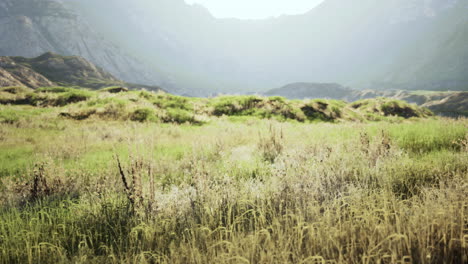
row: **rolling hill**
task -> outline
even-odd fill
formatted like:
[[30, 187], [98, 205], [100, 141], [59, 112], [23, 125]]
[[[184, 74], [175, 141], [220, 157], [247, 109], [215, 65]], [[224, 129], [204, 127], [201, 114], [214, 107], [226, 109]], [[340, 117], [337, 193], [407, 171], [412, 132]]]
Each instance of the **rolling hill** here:
[[292, 83], [279, 88], [273, 89], [262, 94], [269, 96], [282, 96], [291, 99], [327, 99], [342, 100], [352, 102], [368, 99], [372, 99], [384, 97], [397, 100], [401, 100], [424, 107], [428, 108], [432, 111], [440, 115], [451, 116], [468, 116], [468, 92], [458, 91], [448, 91], [444, 92], [415, 90], [417, 91], [393, 90], [354, 90], [337, 84], [319, 83]]

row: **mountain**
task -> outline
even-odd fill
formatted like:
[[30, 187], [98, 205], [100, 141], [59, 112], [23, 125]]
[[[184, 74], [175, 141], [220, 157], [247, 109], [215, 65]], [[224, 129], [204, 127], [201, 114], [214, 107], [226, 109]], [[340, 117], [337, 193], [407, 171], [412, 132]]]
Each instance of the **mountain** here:
[[66, 55], [79, 55], [88, 59], [120, 78], [128, 81], [160, 84], [174, 93], [203, 96], [219, 93], [239, 93], [258, 92], [287, 83], [301, 82], [320, 83], [338, 83], [357, 88], [387, 89], [468, 90], [468, 51], [466, 47], [468, 31], [468, 0], [363, 0], [358, 3], [350, 0], [326, 0], [319, 6], [302, 15], [286, 16], [262, 20], [216, 19], [203, 6], [186, 4], [183, 0], [58, 0], [2, 0], [0, 7], [0, 55], [13, 55], [34, 56], [47, 50]]
[[[378, 0], [363, 0], [358, 3], [348, 0], [326, 0], [318, 7], [305, 14], [261, 20], [215, 19], [200, 5], [188, 5], [182, 0], [137, 0], [133, 1], [115, 0], [111, 7], [106, 0], [70, 0], [83, 16], [98, 26], [107, 37], [119, 43], [143, 60], [155, 62], [167, 69], [177, 81], [188, 87], [192, 87], [191, 92], [206, 94], [210, 92], [242, 93], [263, 90], [269, 87], [277, 87], [284, 83], [301, 81], [326, 83], [335, 82], [343, 83], [348, 86], [378, 88], [394, 88], [468, 89], [465, 81], [468, 50], [463, 37], [454, 38], [454, 34], [462, 35], [466, 27], [467, 0], [391, 0], [383, 2]], [[456, 69], [449, 72], [446, 66], [453, 62], [456, 57], [458, 64], [451, 67]], [[136, 38], [144, 40], [140, 42], [128, 41]], [[106, 16], [98, 11], [106, 9]], [[442, 45], [448, 41], [452, 44], [448, 46]], [[445, 59], [442, 55], [453, 53]], [[112, 30], [116, 25], [120, 31]], [[116, 21], [115, 17], [124, 18]], [[437, 41], [432, 40], [437, 35]]]
[[63, 56], [49, 52], [44, 54], [35, 58], [15, 57], [0, 57], [0, 87], [13, 86], [22, 86], [35, 89], [37, 88], [51, 86], [76, 86], [96, 89], [111, 86], [126, 86], [132, 88], [145, 88], [151, 90], [163, 90], [155, 86], [140, 85], [123, 82], [94, 64], [81, 57], [75, 56]]
[[86, 21], [73, 9], [65, 6], [64, 1], [52, 0], [0, 0], [0, 56], [13, 56], [36, 57], [48, 51], [67, 56], [80, 56], [103, 68], [117, 77], [128, 82], [151, 84], [164, 83], [163, 78], [159, 73], [127, 53], [116, 44], [105, 39], [99, 32], [94, 30], [94, 26]]
[[[426, 29], [418, 33], [418, 38], [413, 42], [408, 44], [399, 55], [389, 69], [382, 75], [376, 77], [385, 84], [383, 88], [388, 87], [404, 89], [449, 90], [468, 90], [468, 49], [466, 44], [468, 41], [468, 0], [428, 1], [428, 7], [424, 11], [428, 19]], [[438, 14], [436, 10], [440, 10]]]

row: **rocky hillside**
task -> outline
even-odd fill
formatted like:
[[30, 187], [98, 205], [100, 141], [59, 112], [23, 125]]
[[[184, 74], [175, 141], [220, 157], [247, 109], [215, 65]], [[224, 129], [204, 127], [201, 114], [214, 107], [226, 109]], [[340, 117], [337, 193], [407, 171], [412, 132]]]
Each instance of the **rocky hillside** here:
[[[257, 21], [230, 19], [215, 19], [202, 6], [185, 4], [184, 0], [138, 0], [132, 1], [114, 0], [112, 6], [105, 0], [69, 0], [69, 5], [79, 10], [81, 14], [108, 38], [112, 39], [149, 64], [163, 65], [181, 86], [188, 87], [188, 91], [200, 95], [207, 95], [218, 92], [229, 93], [257, 92], [269, 87], [278, 87], [283, 84], [299, 81], [329, 83], [337, 82], [353, 87], [379, 89], [383, 87], [387, 89], [461, 90], [468, 89], [466, 78], [468, 70], [466, 40], [468, 0], [361, 0], [358, 5], [352, 1], [326, 0], [319, 6], [303, 15], [281, 17]], [[118, 26], [119, 31], [111, 30]], [[105, 9], [106, 13], [98, 12]]]
[[34, 88], [49, 86], [53, 86], [55, 84], [44, 76], [36, 72], [32, 69], [28, 67], [17, 64], [14, 60], [8, 57], [0, 57], [0, 87], [13, 86], [23, 86], [27, 87]]
[[51, 53], [47, 53], [35, 58], [13, 57], [0, 57], [0, 86], [23, 86], [31, 88], [36, 88], [56, 85], [71, 86], [78, 86], [92, 88], [97, 88], [114, 85], [123, 85], [124, 83], [83, 58], [75, 56], [62, 56]]
[[468, 0], [361, 0], [358, 5], [353, 1], [325, 0], [322, 4], [305, 14], [261, 20], [216, 19], [205, 9], [198, 5], [189, 5], [183, 0], [115, 0], [111, 2], [107, 0], [1, 0], [0, 8], [0, 55], [33, 57], [49, 51], [65, 55], [80, 55], [125, 81], [154, 84], [159, 84], [178, 94], [204, 96], [220, 93], [245, 93], [262, 91], [267, 87], [278, 87], [283, 84], [301, 81], [321, 83], [340, 83], [351, 87], [377, 89], [468, 90], [468, 51], [466, 47], [468, 24]]
[[103, 38], [102, 34], [98, 32], [72, 8], [63, 5], [68, 1], [50, 0], [1, 0], [0, 5], [0, 56], [12, 56], [35, 57], [49, 51], [68, 56], [80, 56], [90, 61], [119, 78], [128, 82], [149, 84], [153, 85], [163, 83], [163, 78], [160, 73], [136, 59], [120, 48], [118, 44]]
[[430, 109], [434, 112], [442, 115], [455, 117], [461, 115], [468, 116], [468, 92], [455, 92], [457, 93], [452, 93], [448, 95], [440, 100], [429, 101], [422, 105], [422, 106]]
[[77, 86], [95, 89], [112, 86], [125, 86], [131, 88], [145, 88], [149, 90], [163, 90], [156, 86], [140, 85], [127, 83], [118, 79], [111, 74], [83, 58], [76, 56], [63, 56], [48, 52], [36, 58], [14, 57], [0, 57], [0, 87], [19, 86], [36, 89], [41, 87], [58, 86]]

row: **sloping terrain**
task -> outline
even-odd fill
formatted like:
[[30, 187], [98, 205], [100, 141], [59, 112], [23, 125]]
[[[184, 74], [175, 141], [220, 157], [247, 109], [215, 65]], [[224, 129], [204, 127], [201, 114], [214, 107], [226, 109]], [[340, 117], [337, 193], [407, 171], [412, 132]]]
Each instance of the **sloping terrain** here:
[[46, 86], [51, 86], [55, 84], [49, 80], [44, 76], [25, 66], [17, 64], [11, 58], [5, 57], [0, 57], [0, 87], [13, 86], [24, 86], [28, 87], [35, 88]]
[[263, 91], [266, 87], [278, 87], [284, 83], [303, 82], [338, 83], [357, 88], [381, 89], [468, 90], [466, 75], [468, 70], [466, 42], [468, 0], [362, 0], [358, 5], [351, 1], [327, 0], [306, 14], [261, 20], [216, 19], [205, 9], [198, 5], [188, 5], [182, 0], [115, 0], [111, 2], [104, 0], [3, 0], [0, 5], [0, 55], [34, 57], [48, 51], [66, 55], [80, 55], [125, 81], [149, 84], [159, 84], [174, 93], [201, 96], [207, 96], [220, 93], [246, 93]]
[[48, 0], [1, 0], [0, 5], [0, 56], [12, 56], [35, 57], [47, 52], [52, 52], [68, 56], [81, 56], [106, 70], [118, 78], [128, 82], [155, 85], [163, 82], [162, 75], [120, 48], [118, 44], [104, 38], [102, 33], [96, 31], [95, 26], [80, 17], [73, 8], [69, 8], [63, 5], [68, 1]]
[[440, 100], [429, 101], [421, 106], [426, 107], [437, 113], [448, 116], [457, 116], [461, 115], [468, 116], [468, 92], [460, 92], [451, 94], [444, 98]]
[[[281, 17], [257, 21], [230, 19], [215, 19], [200, 5], [188, 5], [182, 0], [139, 0], [133, 1], [115, 0], [111, 6], [105, 0], [71, 0], [69, 6], [78, 10], [81, 15], [94, 24], [106, 37], [118, 43], [149, 64], [158, 65], [169, 71], [176, 81], [190, 93], [198, 95], [209, 95], [215, 93], [242, 93], [260, 91], [266, 87], [278, 87], [285, 83], [299, 82], [340, 83], [357, 88], [387, 89], [460, 90], [468, 89], [466, 82], [467, 51], [465, 37], [468, 0], [391, 0], [387, 1], [367, 0], [359, 1], [358, 5], [351, 1], [326, 0], [319, 6], [303, 15]], [[99, 11], [106, 9], [106, 15]], [[117, 26], [119, 31], [111, 30]]]
[[49, 52], [35, 58], [13, 57], [0, 57], [0, 87], [17, 86], [21, 86], [36, 89], [41, 87], [56, 86], [75, 86], [95, 89], [112, 86], [125, 86], [131, 88], [144, 88], [150, 90], [161, 90], [161, 87], [126, 83], [118, 79], [111, 74], [83, 58], [76, 56], [63, 56]]
[[[0, 89], [0, 104], [17, 105], [28, 105], [40, 108], [56, 108], [57, 116], [78, 120], [93, 118], [108, 120], [127, 120], [144, 122], [181, 123], [203, 124], [213, 119], [222, 119], [226, 118], [241, 119], [245, 118], [274, 119], [284, 121], [306, 122], [375, 121], [381, 121], [388, 120], [397, 122], [409, 118], [425, 118], [433, 115], [429, 110], [397, 100], [378, 98], [350, 104], [340, 100], [288, 100], [282, 97], [238, 96], [225, 96], [210, 98], [193, 98], [177, 96], [162, 92], [134, 91], [129, 91], [125, 89], [108, 88], [97, 91], [93, 91], [63, 87], [48, 87], [31, 90], [21, 88], [10, 87]], [[8, 122], [9, 118], [3, 121]]]
[[0, 80], [1, 87], [10, 86], [22, 86], [35, 88], [58, 85], [77, 86], [92, 88], [97, 88], [114, 85], [124, 85], [124, 83], [108, 73], [97, 67], [83, 58], [75, 56], [66, 57], [51, 53], [46, 53], [36, 58], [12, 57], [0, 57], [0, 72], [3, 73]]

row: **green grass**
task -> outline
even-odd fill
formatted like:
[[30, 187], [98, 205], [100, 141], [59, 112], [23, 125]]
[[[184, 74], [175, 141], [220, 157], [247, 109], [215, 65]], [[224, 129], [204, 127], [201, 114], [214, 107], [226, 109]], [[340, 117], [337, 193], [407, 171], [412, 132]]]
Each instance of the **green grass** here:
[[[462, 224], [466, 219], [466, 187], [468, 179], [468, 119], [454, 120], [436, 117], [407, 119], [399, 116], [386, 116], [382, 107], [404, 108], [408, 105], [382, 99], [366, 102], [356, 108], [344, 102], [326, 100], [292, 101], [279, 97], [224, 97], [208, 99], [178, 97], [159, 93], [143, 92], [106, 93], [84, 91], [89, 97], [79, 102], [70, 102], [62, 106], [0, 105], [0, 120], [9, 120], [0, 123], [0, 263], [296, 263], [465, 263], [467, 254]], [[33, 93], [51, 102], [75, 90]], [[216, 108], [223, 113], [215, 116]], [[77, 121], [79, 115], [86, 117]]]
[[[440, 239], [459, 240], [463, 235], [458, 225], [463, 218], [464, 185], [468, 176], [467, 120], [432, 119], [397, 123], [326, 123], [281, 122], [259, 118], [235, 122], [220, 118], [203, 126], [95, 120], [91, 122], [62, 119], [54, 120], [46, 112], [27, 123], [4, 124], [0, 131], [0, 202], [0, 263], [98, 263], [107, 262], [130, 263], [239, 263], [298, 263], [321, 259], [343, 263], [361, 263], [363, 258], [393, 261], [410, 259], [415, 263], [461, 263], [464, 248], [458, 243], [440, 244]], [[127, 181], [132, 187], [126, 193], [114, 155], [119, 157]], [[130, 197], [141, 197], [141, 203], [131, 202]], [[426, 227], [435, 225], [440, 228], [430, 230]]]
[[4, 148], [0, 150], [0, 178], [9, 176], [14, 175], [18, 176], [26, 172], [27, 168], [31, 167], [34, 163], [34, 155], [35, 153], [33, 148], [29, 146], [16, 147], [14, 146], [10, 146]]
[[[15, 94], [6, 91], [0, 92], [0, 104], [23, 105], [28, 105], [40, 107], [54, 107], [60, 110], [61, 116], [79, 120], [95, 117], [105, 120], [123, 120], [176, 123], [206, 124], [212, 120], [226, 117], [240, 117], [244, 116], [252, 118], [269, 119], [294, 122], [319, 122], [364, 121], [390, 121], [399, 122], [410, 117], [423, 118], [433, 116], [430, 111], [399, 101], [385, 99], [381, 98], [361, 101], [351, 104], [342, 101], [332, 100], [289, 100], [279, 97], [241, 96], [224, 96], [207, 99], [201, 98], [191, 98], [172, 95], [161, 92], [137, 91], [129, 91], [117, 93], [104, 93], [100, 91], [91, 91], [73, 87], [45, 87], [32, 91], [15, 90]], [[116, 87], [109, 87], [108, 90]]]
[[156, 121], [157, 119], [156, 115], [154, 110], [150, 108], [139, 108], [141, 109], [136, 109], [131, 115], [130, 119], [133, 121], [145, 122], [148, 121]]
[[36, 92], [43, 93], [63, 93], [76, 91], [76, 88], [67, 87], [57, 86], [55, 87], [42, 87], [37, 89]]

